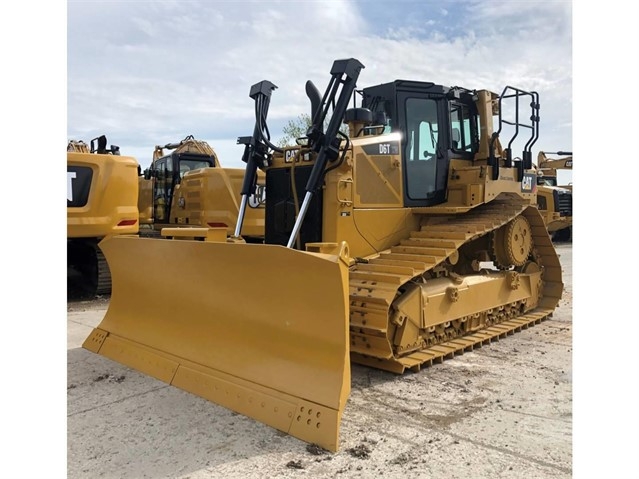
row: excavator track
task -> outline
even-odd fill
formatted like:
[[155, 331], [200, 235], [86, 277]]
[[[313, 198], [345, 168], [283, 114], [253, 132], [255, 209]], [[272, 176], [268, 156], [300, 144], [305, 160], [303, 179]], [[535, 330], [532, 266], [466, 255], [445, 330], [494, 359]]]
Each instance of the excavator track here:
[[106, 295], [111, 294], [112, 284], [111, 273], [104, 255], [97, 244], [94, 245], [96, 258], [97, 274], [95, 294], [98, 295]]
[[[415, 371], [520, 331], [538, 323], [550, 316], [562, 295], [561, 266], [541, 216], [535, 207], [524, 201], [501, 197], [479, 206], [465, 214], [443, 216], [432, 223], [428, 222], [404, 240], [365, 263], [358, 263], [350, 269], [349, 280], [351, 360], [355, 362], [401, 374], [407, 369]], [[492, 233], [515, 219], [522, 214], [530, 225], [532, 244], [530, 256], [542, 272], [537, 297], [533, 299], [535, 307], [526, 309], [526, 298], [507, 304], [496, 304], [484, 311], [463, 317], [453, 317], [446, 321], [447, 332], [436, 341], [426, 341], [405, 351], [393, 344], [394, 324], [391, 316], [410, 282], [425, 283], [447, 262], [456, 262], [460, 256], [459, 247]], [[504, 272], [503, 281], [518, 280], [517, 273]], [[451, 333], [449, 322], [457, 322], [457, 333]]]

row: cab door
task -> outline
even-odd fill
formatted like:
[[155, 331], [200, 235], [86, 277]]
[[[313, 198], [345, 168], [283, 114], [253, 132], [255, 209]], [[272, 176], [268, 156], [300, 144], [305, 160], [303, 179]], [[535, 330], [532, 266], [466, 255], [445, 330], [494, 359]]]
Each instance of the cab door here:
[[154, 222], [162, 224], [169, 224], [170, 206], [171, 192], [173, 184], [173, 178], [172, 163], [169, 158], [165, 157], [155, 162], [154, 167], [153, 207], [154, 209]]
[[404, 169], [404, 180], [405, 202], [406, 206], [427, 206], [439, 204], [446, 200], [447, 177], [448, 163], [447, 147], [449, 135], [447, 128], [441, 126], [447, 124], [447, 103], [442, 95], [431, 95], [412, 92], [398, 92], [398, 110], [403, 134], [402, 147], [402, 158]]

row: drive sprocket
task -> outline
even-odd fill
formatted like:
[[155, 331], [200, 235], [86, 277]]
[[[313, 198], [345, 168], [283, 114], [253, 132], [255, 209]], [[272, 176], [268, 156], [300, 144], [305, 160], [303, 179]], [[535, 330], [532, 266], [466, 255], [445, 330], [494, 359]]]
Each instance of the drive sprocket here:
[[491, 248], [491, 256], [496, 267], [503, 269], [508, 269], [513, 266], [518, 267], [525, 264], [531, 252], [533, 244], [532, 240], [531, 227], [528, 221], [523, 215], [519, 215], [505, 225], [496, 230], [492, 235]]

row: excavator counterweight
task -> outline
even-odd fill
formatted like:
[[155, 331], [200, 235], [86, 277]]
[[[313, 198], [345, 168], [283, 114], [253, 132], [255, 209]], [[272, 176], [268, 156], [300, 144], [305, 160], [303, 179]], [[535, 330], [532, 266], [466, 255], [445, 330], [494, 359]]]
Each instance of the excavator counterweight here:
[[102, 295], [111, 293], [111, 277], [107, 262], [98, 244], [107, 235], [137, 234], [139, 230], [138, 189], [138, 163], [133, 157], [121, 156], [117, 146], [106, 147], [107, 141], [104, 135], [90, 141], [91, 147], [82, 141], [70, 140], [67, 149], [67, 264], [71, 281], [79, 286], [90, 295]]

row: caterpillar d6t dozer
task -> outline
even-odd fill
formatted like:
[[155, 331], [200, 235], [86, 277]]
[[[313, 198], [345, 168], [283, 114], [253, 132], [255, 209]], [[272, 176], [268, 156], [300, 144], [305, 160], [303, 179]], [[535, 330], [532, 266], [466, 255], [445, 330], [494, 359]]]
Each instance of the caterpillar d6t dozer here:
[[[563, 290], [560, 262], [535, 203], [536, 173], [532, 170], [531, 149], [538, 136], [538, 95], [507, 86], [500, 94], [414, 81], [395, 81], [356, 91], [356, 81], [364, 65], [354, 58], [334, 62], [330, 82], [322, 97], [310, 81], [306, 83], [314, 123], [296, 146], [277, 149], [266, 139], [265, 113], [274, 84], [264, 81], [253, 86], [250, 93], [256, 104], [255, 134], [245, 142], [246, 167], [242, 203], [246, 203], [258, 169], [264, 170], [267, 186], [265, 244], [246, 244], [241, 237], [242, 213], [235, 234], [221, 241], [111, 237], [101, 243], [114, 272], [114, 288], [109, 308], [101, 324], [87, 338], [83, 347], [329, 450], [337, 451], [341, 416], [350, 392], [350, 361], [398, 373], [414, 371], [542, 321], [554, 312]], [[520, 160], [513, 159], [511, 142], [525, 131], [527, 139]], [[516, 119], [529, 115], [530, 122], [512, 121], [501, 115], [513, 105]], [[501, 146], [505, 129], [514, 131], [507, 148]], [[339, 132], [343, 121], [349, 126], [349, 135]], [[348, 106], [361, 95], [361, 107]], [[165, 277], [180, 277], [181, 281], [165, 281]]]
[[88, 294], [97, 295], [111, 293], [111, 274], [106, 260], [98, 245], [99, 241], [107, 235], [137, 234], [139, 229], [138, 196], [138, 163], [134, 158], [120, 155], [119, 148], [113, 145], [108, 149], [105, 135], [91, 140], [91, 149], [82, 141], [71, 140], [67, 147], [67, 264], [71, 273], [78, 276], [78, 282]]
[[[140, 178], [140, 192], [138, 206], [141, 216], [141, 236], [158, 236], [163, 228], [172, 227], [180, 227], [203, 228], [200, 233], [205, 234], [211, 228], [218, 229], [225, 228], [229, 235], [235, 232], [241, 199], [240, 191], [243, 182], [244, 168], [222, 168], [215, 152], [208, 143], [190, 135], [179, 142], [155, 147], [152, 164]], [[244, 221], [244, 239], [248, 241], [261, 242], [264, 236], [264, 174], [260, 171], [260, 175], [250, 195]]]

